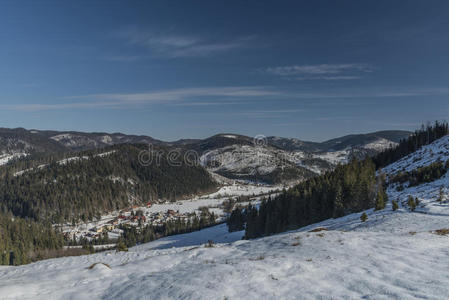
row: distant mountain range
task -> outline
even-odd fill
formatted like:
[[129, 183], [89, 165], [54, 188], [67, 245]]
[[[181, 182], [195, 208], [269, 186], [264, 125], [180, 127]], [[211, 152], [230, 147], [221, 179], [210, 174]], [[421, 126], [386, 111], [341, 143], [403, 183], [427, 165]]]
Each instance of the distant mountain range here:
[[70, 131], [29, 130], [21, 128], [0, 128], [0, 164], [7, 163], [10, 159], [37, 154], [48, 154], [64, 152], [73, 152], [104, 148], [112, 145], [123, 144], [151, 144], [173, 149], [192, 150], [196, 151], [200, 163], [208, 170], [229, 178], [255, 180], [273, 183], [304, 179], [332, 168], [337, 164], [345, 162], [354, 157], [362, 157], [366, 155], [373, 155], [384, 149], [396, 145], [400, 140], [410, 136], [410, 131], [382, 131], [371, 133], [349, 135], [319, 143], [299, 140], [295, 138], [286, 138], [273, 136], [258, 139], [255, 144], [254, 138], [236, 134], [218, 134], [205, 139], [183, 139], [172, 142], [166, 142], [142, 135], [130, 135], [119, 133], [90, 133]]

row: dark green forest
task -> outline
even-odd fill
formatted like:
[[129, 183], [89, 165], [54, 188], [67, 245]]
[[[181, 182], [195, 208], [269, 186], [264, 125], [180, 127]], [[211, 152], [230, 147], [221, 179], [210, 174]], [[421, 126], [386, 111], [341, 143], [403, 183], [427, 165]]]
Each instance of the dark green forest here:
[[48, 251], [61, 249], [64, 243], [62, 235], [53, 230], [50, 224], [44, 224], [7, 215], [0, 214], [0, 265], [18, 265], [28, 263], [48, 256]]
[[[307, 180], [288, 190], [284, 190], [280, 195], [272, 199], [267, 199], [262, 202], [259, 209], [251, 206], [246, 209], [246, 219], [245, 238], [254, 238], [273, 234], [301, 227], [327, 219], [339, 217], [352, 213], [361, 211], [375, 206], [377, 195], [384, 195], [382, 183], [378, 183], [375, 176], [375, 164], [368, 158], [362, 161], [353, 160], [348, 165], [340, 165], [333, 171], [320, 176]], [[236, 219], [239, 223], [234, 227], [241, 227], [241, 217], [237, 215]]]
[[[105, 156], [98, 156], [95, 151], [78, 154], [82, 159], [72, 160], [64, 164], [58, 163], [58, 159], [53, 159], [41, 168], [34, 162], [19, 162], [3, 169], [0, 179], [0, 213], [11, 213], [16, 216], [54, 222], [89, 220], [105, 212], [123, 208], [132, 204], [140, 204], [160, 199], [169, 200], [175, 200], [185, 196], [213, 190], [216, 185], [203, 167], [186, 165], [180, 158], [177, 165], [169, 164], [167, 158], [167, 152], [162, 149], [158, 149], [158, 158], [148, 165], [141, 164], [139, 160], [139, 153], [146, 148], [142, 145], [119, 145], [103, 151], [115, 151]], [[15, 174], [19, 170], [23, 170], [31, 165], [32, 169], [20, 175]]]

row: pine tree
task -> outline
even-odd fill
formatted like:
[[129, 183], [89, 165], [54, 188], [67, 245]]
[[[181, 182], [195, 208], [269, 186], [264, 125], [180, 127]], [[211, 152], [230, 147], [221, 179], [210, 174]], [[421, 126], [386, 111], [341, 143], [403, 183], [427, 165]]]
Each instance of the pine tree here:
[[382, 191], [378, 191], [376, 198], [375, 210], [381, 210], [385, 208], [385, 204], [383, 192]]
[[126, 245], [122, 239], [120, 239], [117, 244], [116, 249], [117, 252], [126, 251], [128, 251], [128, 249]]
[[444, 193], [443, 187], [441, 186], [439, 190], [439, 195], [437, 201], [442, 202], [444, 199], [445, 194]]
[[416, 205], [415, 200], [410, 194], [408, 197], [407, 205], [409, 206], [410, 211], [414, 211], [416, 209]]
[[244, 225], [245, 221], [244, 219], [244, 215], [241, 208], [237, 206], [237, 208], [233, 210], [230, 216], [227, 221], [228, 228], [229, 232], [240, 231], [244, 229]]
[[364, 222], [368, 219], [368, 217], [366, 213], [364, 211], [360, 218], [361, 221]]
[[392, 200], [392, 210], [395, 211], [398, 209], [398, 203], [394, 200]]

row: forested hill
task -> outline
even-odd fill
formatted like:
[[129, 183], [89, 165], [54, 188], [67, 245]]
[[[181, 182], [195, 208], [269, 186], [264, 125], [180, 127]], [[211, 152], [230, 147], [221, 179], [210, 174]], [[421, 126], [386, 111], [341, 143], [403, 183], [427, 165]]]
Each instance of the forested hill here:
[[67, 158], [55, 157], [42, 157], [38, 159], [21, 160], [1, 168], [0, 181], [0, 213], [11, 213], [16, 216], [55, 222], [85, 220], [91, 219], [101, 213], [126, 207], [132, 204], [141, 204], [149, 201], [168, 200], [175, 200], [185, 196], [212, 190], [217, 186], [206, 170], [199, 166], [188, 165], [180, 159], [171, 164], [167, 161], [167, 149], [160, 147], [154, 150], [158, 155], [153, 154], [153, 162], [149, 164], [142, 164], [139, 160], [139, 155], [143, 150], [147, 150], [147, 145], [131, 144], [124, 144], [110, 147], [100, 150], [82, 152]]
[[[390, 170], [392, 163], [404, 160], [401, 171], [389, 177], [389, 184], [405, 184], [410, 187], [441, 178], [449, 169], [449, 162], [437, 160], [438, 155], [447, 153], [445, 136], [449, 133], [449, 125], [445, 122], [436, 122], [432, 125], [423, 126], [406, 139], [401, 140], [397, 146], [385, 150], [374, 157], [363, 160], [354, 160], [347, 164], [337, 166], [334, 170], [302, 182], [272, 199], [263, 200], [259, 208], [250, 207], [244, 211], [238, 207], [232, 214], [229, 222], [231, 230], [240, 230], [245, 227], [245, 238], [252, 238], [269, 235], [301, 227], [328, 219], [338, 217], [372, 208], [383, 209], [388, 200], [388, 196], [385, 190], [387, 186], [384, 174], [380, 171], [376, 174], [376, 169], [391, 165], [381, 170]], [[421, 161], [424, 154], [417, 156], [420, 152], [425, 153], [430, 151], [430, 158], [424, 159], [429, 164], [421, 164], [419, 168], [412, 168], [417, 162]], [[432, 143], [431, 147], [426, 150], [424, 146]], [[416, 151], [423, 147], [423, 151]]]
[[[246, 212], [246, 216], [242, 216], [247, 222], [245, 234], [246, 238], [252, 238], [269, 235], [301, 227], [333, 217], [340, 217], [350, 213], [357, 212], [370, 208], [378, 204], [382, 207], [385, 196], [382, 182], [376, 182], [374, 163], [367, 157], [364, 161], [353, 160], [348, 165], [340, 165], [333, 171], [317, 177], [309, 179], [271, 199], [262, 201], [260, 208], [249, 207]], [[242, 212], [238, 210], [233, 213], [233, 219], [238, 221]]]

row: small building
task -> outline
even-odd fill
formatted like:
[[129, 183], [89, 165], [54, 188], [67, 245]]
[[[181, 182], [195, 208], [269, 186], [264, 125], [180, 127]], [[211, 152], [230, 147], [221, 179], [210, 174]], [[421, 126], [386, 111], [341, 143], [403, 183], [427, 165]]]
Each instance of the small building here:
[[105, 230], [112, 231], [115, 227], [115, 225], [111, 224], [108, 224], [103, 227], [103, 228], [107, 229]]
[[99, 227], [95, 227], [91, 230], [94, 232], [98, 233], [102, 233], [103, 231], [103, 227], [101, 226], [97, 226]]

